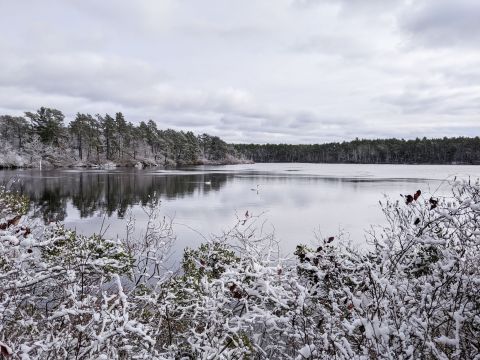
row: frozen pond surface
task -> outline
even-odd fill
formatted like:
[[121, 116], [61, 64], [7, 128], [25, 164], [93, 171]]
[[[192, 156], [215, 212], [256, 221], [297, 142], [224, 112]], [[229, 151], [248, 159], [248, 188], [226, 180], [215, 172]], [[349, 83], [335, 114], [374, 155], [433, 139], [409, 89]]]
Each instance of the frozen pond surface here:
[[418, 165], [287, 164], [283, 163], [225, 166], [204, 166], [171, 170], [145, 169], [86, 170], [80, 169], [0, 171], [0, 182], [5, 182], [14, 177], [20, 179], [18, 186], [32, 199], [32, 211], [47, 222], [61, 220], [68, 226], [87, 234], [100, 231], [104, 221], [104, 229], [108, 225], [107, 236], [122, 236], [125, 232], [125, 216], [131, 211], [139, 228], [145, 225], [146, 217], [141, 205], [152, 196], [160, 198], [162, 215], [173, 219], [175, 232], [178, 238], [174, 249], [178, 257], [184, 247], [197, 245], [211, 234], [218, 234], [234, 225], [238, 216], [242, 219], [246, 211], [254, 215], [263, 214], [266, 231], [274, 230], [284, 253], [291, 253], [297, 244], [315, 242], [315, 234], [322, 236], [335, 235], [342, 231], [360, 246], [365, 243], [364, 232], [370, 225], [383, 223], [383, 217], [378, 202], [386, 195], [394, 199], [400, 199], [399, 194], [413, 193], [420, 188], [424, 194], [445, 194], [445, 180], [454, 176], [480, 178], [480, 166]]

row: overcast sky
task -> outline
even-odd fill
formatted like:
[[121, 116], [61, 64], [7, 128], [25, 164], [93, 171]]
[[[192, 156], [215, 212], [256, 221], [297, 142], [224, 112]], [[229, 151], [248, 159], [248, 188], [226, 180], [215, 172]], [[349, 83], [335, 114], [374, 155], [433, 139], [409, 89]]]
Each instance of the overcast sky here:
[[0, 0], [0, 114], [19, 114], [45, 106], [61, 109], [69, 121], [77, 112], [102, 113], [122, 111], [128, 120], [135, 122], [152, 119], [162, 128], [170, 127], [217, 135], [230, 142], [259, 142], [320, 143], [354, 138], [476, 136], [480, 134], [480, 0], [231, 0], [130, 0], [12, 1]]

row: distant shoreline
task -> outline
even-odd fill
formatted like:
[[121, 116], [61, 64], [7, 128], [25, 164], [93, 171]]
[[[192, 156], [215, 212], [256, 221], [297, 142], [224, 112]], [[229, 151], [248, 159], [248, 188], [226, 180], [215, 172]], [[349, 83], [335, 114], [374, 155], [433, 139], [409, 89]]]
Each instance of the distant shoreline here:
[[320, 144], [231, 144], [237, 155], [258, 162], [272, 163], [276, 162], [313, 163], [370, 164], [443, 164], [458, 165], [463, 164], [480, 165], [480, 137], [453, 137], [451, 138], [439, 138], [435, 139], [419, 138], [413, 140], [397, 139], [357, 139], [352, 141], [336, 142]]

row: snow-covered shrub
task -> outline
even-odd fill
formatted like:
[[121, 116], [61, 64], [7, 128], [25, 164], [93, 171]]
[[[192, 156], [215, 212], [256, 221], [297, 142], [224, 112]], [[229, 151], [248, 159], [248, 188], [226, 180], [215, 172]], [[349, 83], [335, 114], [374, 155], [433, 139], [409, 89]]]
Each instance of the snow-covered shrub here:
[[184, 322], [182, 328], [191, 334], [182, 343], [190, 357], [217, 358], [235, 358], [296, 359], [313, 358], [362, 359], [379, 358], [472, 359], [480, 356], [480, 229], [480, 187], [478, 183], [453, 182], [451, 198], [423, 198], [419, 192], [404, 201], [388, 201], [382, 206], [389, 224], [379, 232], [372, 234], [373, 249], [365, 253], [356, 252], [340, 244], [333, 238], [328, 238], [315, 250], [301, 245], [296, 250], [297, 261], [283, 261], [249, 228], [242, 230], [242, 220], [224, 242], [207, 244], [194, 251], [186, 250], [183, 278], [177, 278], [180, 298], [177, 302], [177, 313]]
[[356, 328], [360, 324], [364, 324], [366, 341], [362, 351], [381, 353], [385, 357], [395, 358], [409, 356], [427, 358], [457, 358], [461, 359], [478, 358], [480, 351], [480, 184], [455, 180], [452, 184], [452, 196], [448, 198], [419, 198], [413, 202], [407, 196], [407, 205], [388, 201], [383, 208], [389, 224], [378, 234], [373, 234], [375, 249], [373, 260], [365, 263], [363, 288], [358, 289], [358, 294], [352, 291], [351, 299], [354, 305], [355, 315], [349, 325]]
[[195, 250], [186, 249], [183, 260], [183, 274], [175, 278], [171, 286], [175, 297], [172, 302], [172, 308], [180, 321], [178, 327], [183, 329], [181, 336], [177, 336], [179, 352], [176, 356], [187, 356], [191, 358], [210, 358], [214, 359], [252, 358], [256, 356], [268, 356], [268, 358], [281, 358], [286, 344], [278, 345], [280, 335], [288, 337], [287, 317], [288, 301], [291, 296], [288, 273], [282, 273], [273, 237], [268, 234], [264, 235], [256, 228], [256, 219], [246, 219], [239, 222], [232, 230]]
[[[131, 272], [133, 259], [120, 243], [106, 240], [97, 235], [86, 237], [58, 225], [46, 227], [40, 236], [37, 229], [31, 229], [22, 223], [18, 213], [12, 212], [0, 225], [0, 334], [0, 341], [11, 349], [14, 354], [23, 359], [62, 358], [97, 358], [104, 355], [110, 358], [135, 352], [141, 354], [147, 351], [152, 344], [141, 323], [129, 317], [129, 306], [120, 279]], [[3, 210], [16, 208], [2, 204], [22, 204], [22, 199], [14, 200], [15, 194], [3, 191], [0, 202]]]
[[18, 151], [11, 146], [8, 142], [0, 143], [0, 167], [10, 168], [11, 167], [22, 167], [27, 165], [22, 156], [18, 152]]
[[298, 276], [306, 280], [308, 291], [306, 303], [311, 315], [303, 321], [310, 322], [310, 338], [315, 349], [315, 357], [404, 359], [413, 358], [436, 359], [472, 359], [480, 357], [480, 183], [457, 182], [452, 183], [452, 198], [422, 198], [419, 191], [413, 196], [407, 196], [407, 204], [399, 201], [388, 201], [382, 206], [389, 224], [379, 232], [372, 234], [374, 249], [366, 254], [357, 254], [347, 249], [339, 249], [328, 244], [313, 251], [308, 251], [303, 248], [296, 250], [300, 260]]
[[97, 235], [86, 237], [57, 225], [41, 229], [29, 229], [17, 216], [23, 207], [2, 204], [20, 204], [24, 201], [5, 191], [0, 193], [0, 205], [4, 212], [0, 235], [0, 354], [27, 359], [67, 358], [90, 359], [375, 359], [480, 359], [480, 184], [456, 181], [452, 183], [452, 197], [439, 198], [422, 195], [419, 191], [399, 201], [387, 201], [382, 204], [388, 225], [371, 234], [372, 248], [359, 253], [332, 236], [322, 240], [315, 249], [299, 244], [294, 258], [281, 259], [273, 234], [264, 233], [260, 220], [247, 214], [228, 232], [203, 244], [196, 249], [185, 249], [180, 271], [172, 272], [167, 268], [169, 247], [174, 239], [171, 224], [160, 217], [157, 202], [144, 208], [150, 220], [140, 237], [134, 237], [134, 218], [127, 222], [128, 236], [121, 241], [109, 241]]
[[4, 216], [5, 217], [9, 216], [11, 218], [24, 215], [28, 211], [29, 203], [29, 199], [26, 197], [9, 191], [4, 187], [0, 187], [0, 221], [5, 222]]

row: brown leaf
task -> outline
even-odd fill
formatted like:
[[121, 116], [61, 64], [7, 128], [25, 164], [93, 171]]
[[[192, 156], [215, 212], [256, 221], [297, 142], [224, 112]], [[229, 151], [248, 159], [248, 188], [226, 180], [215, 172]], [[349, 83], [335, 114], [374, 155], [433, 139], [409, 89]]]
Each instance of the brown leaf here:
[[13, 218], [9, 220], [7, 220], [7, 227], [11, 226], [12, 225], [17, 226], [21, 218], [21, 215], [18, 215]]
[[417, 200], [421, 194], [421, 190], [417, 190], [414, 195], [413, 197], [415, 201], [416, 200]]

